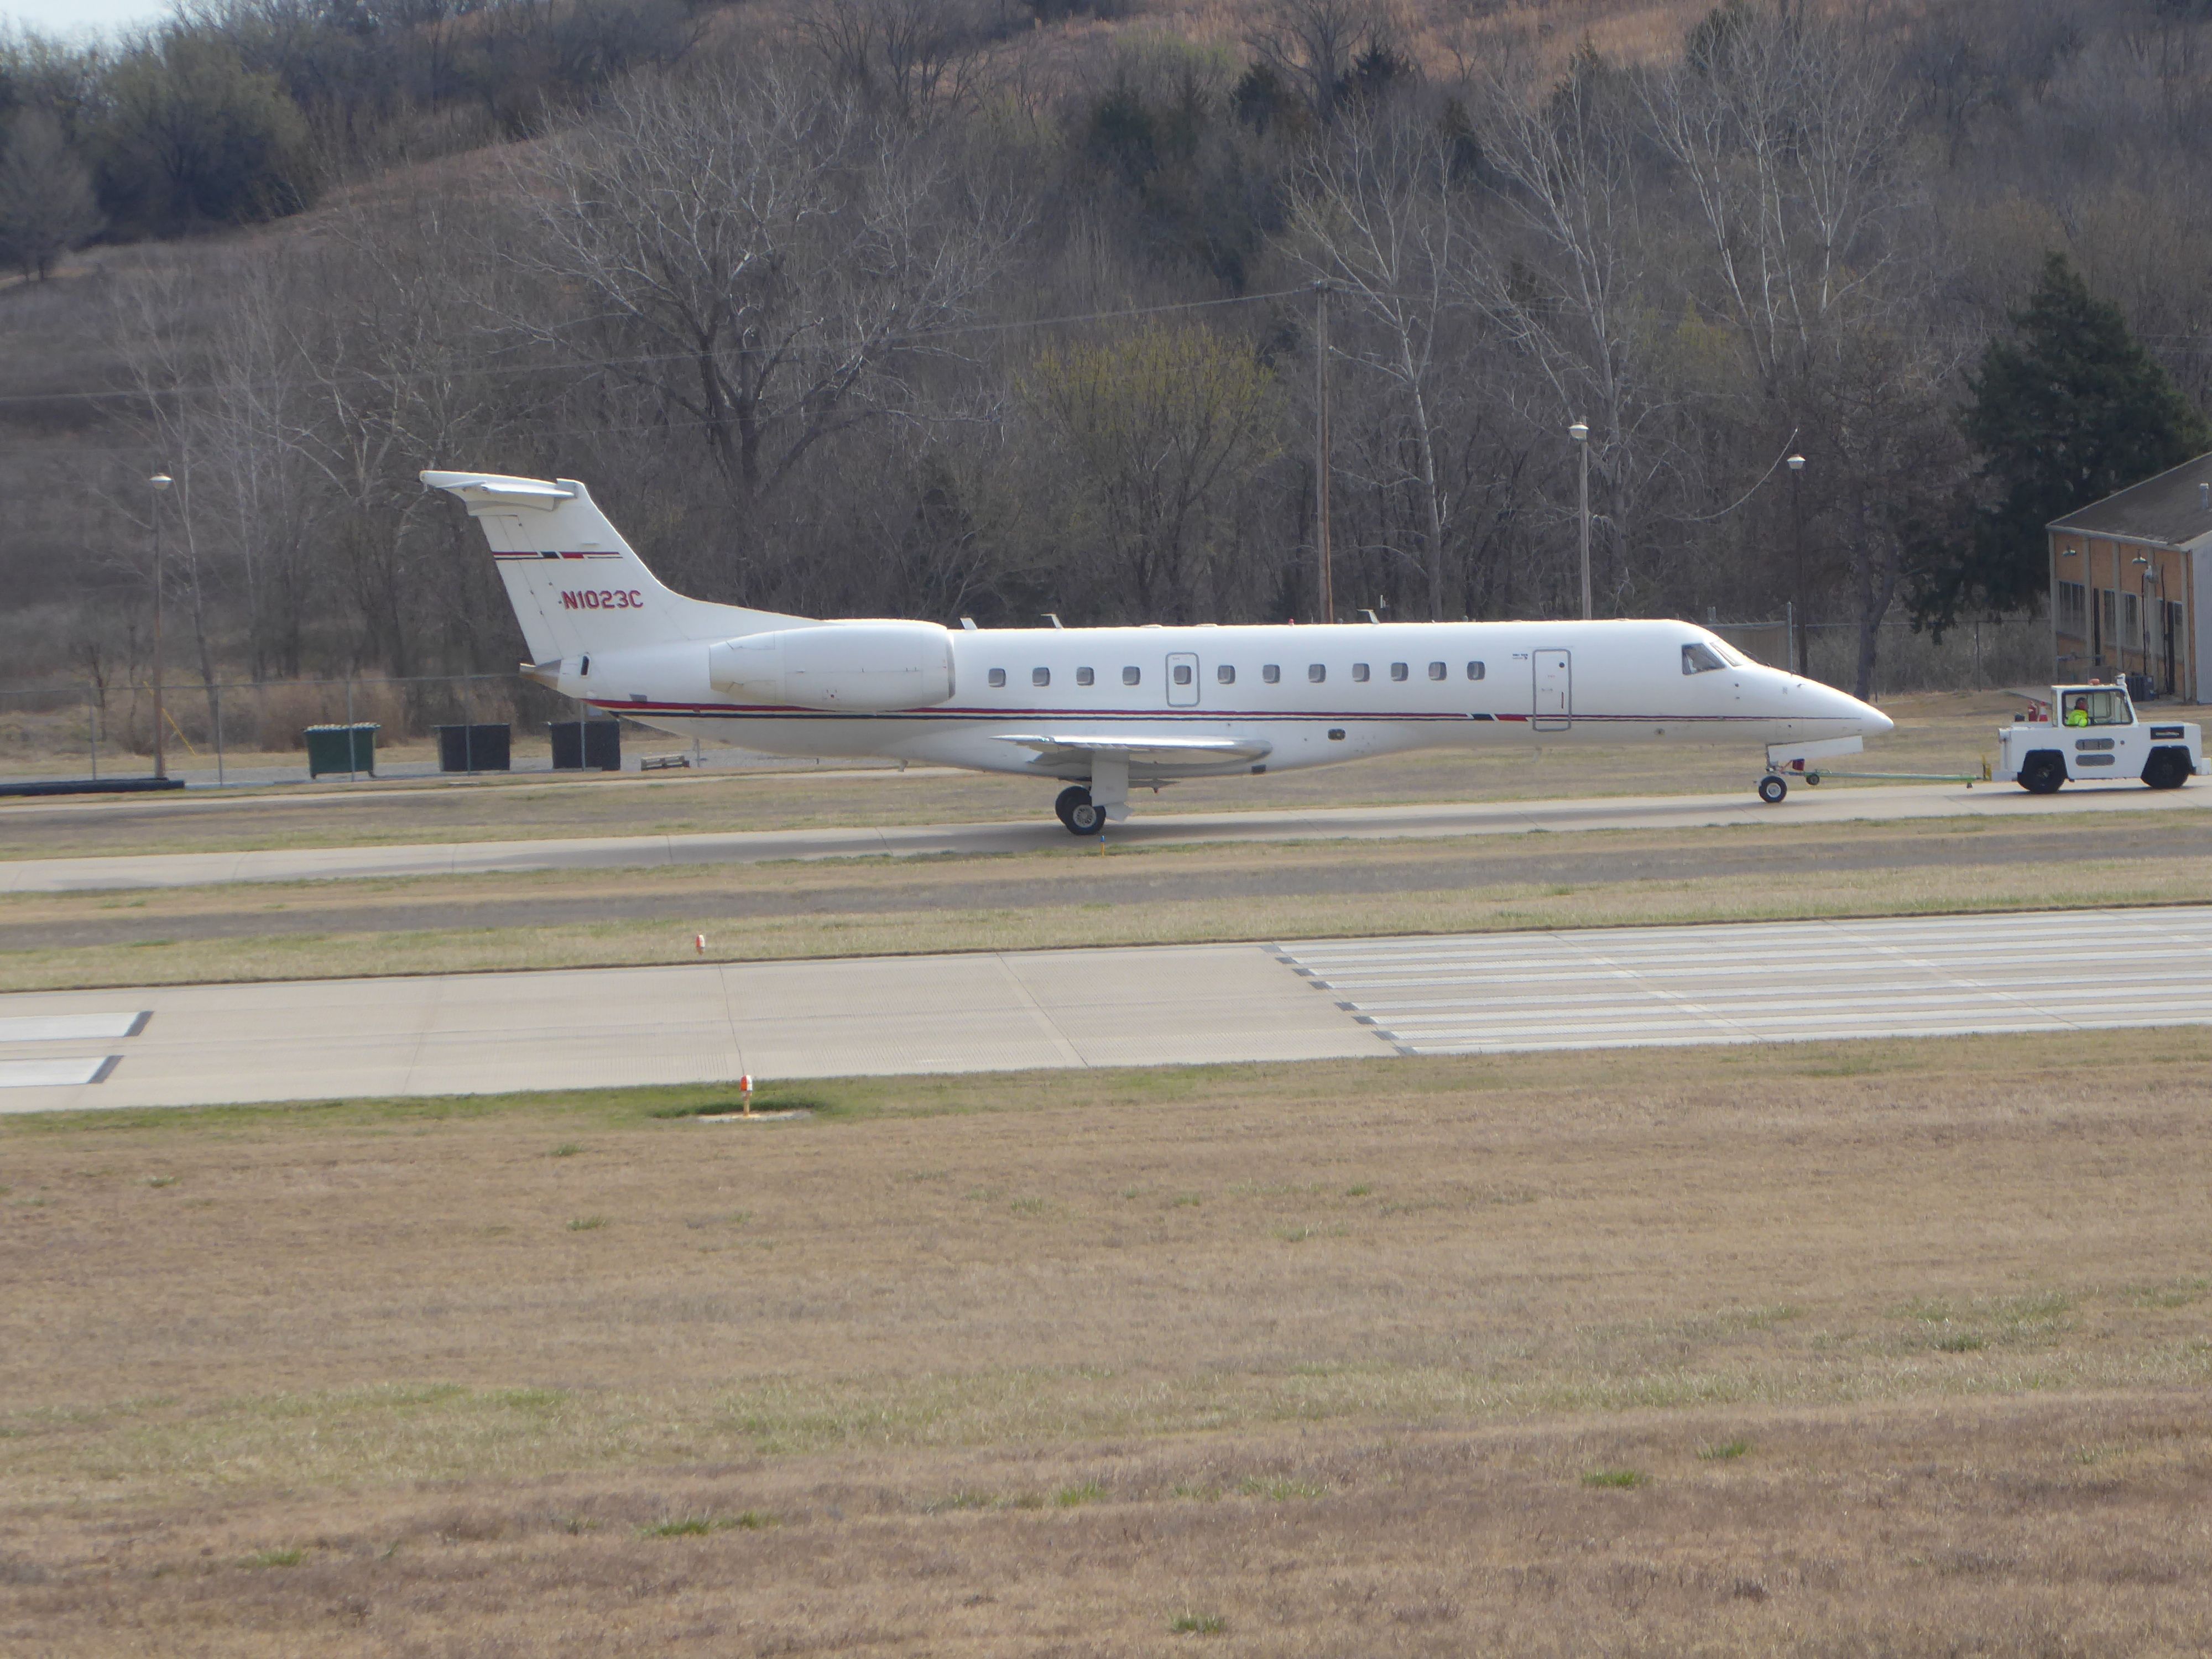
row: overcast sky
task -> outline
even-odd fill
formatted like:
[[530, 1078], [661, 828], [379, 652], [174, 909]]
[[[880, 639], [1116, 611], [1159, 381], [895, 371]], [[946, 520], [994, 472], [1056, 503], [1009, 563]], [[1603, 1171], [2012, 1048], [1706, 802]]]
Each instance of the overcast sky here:
[[121, 27], [157, 20], [169, 10], [166, 0], [0, 0], [0, 21], [12, 27], [30, 29], [46, 34], [82, 40], [95, 34], [111, 34]]

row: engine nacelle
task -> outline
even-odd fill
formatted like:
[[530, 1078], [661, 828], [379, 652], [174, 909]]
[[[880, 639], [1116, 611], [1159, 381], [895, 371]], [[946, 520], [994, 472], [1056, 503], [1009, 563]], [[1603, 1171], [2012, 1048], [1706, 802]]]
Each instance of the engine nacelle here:
[[816, 627], [779, 629], [722, 641], [708, 647], [708, 678], [714, 690], [750, 703], [865, 712], [885, 712], [935, 705], [950, 700], [954, 693], [954, 657], [950, 631], [933, 623], [904, 621], [828, 623]]

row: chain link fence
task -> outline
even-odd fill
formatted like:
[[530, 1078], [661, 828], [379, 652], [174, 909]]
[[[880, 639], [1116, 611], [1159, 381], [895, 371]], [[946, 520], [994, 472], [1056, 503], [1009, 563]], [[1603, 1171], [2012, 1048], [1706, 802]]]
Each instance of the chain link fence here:
[[[423, 776], [441, 771], [434, 728], [443, 725], [509, 724], [512, 771], [551, 771], [550, 722], [578, 720], [581, 706], [511, 673], [433, 677], [356, 677], [340, 679], [165, 684], [162, 714], [167, 772], [192, 783], [248, 784], [305, 780], [308, 773], [304, 732], [309, 726], [377, 724], [377, 771], [383, 776]], [[150, 682], [0, 689], [0, 778], [18, 781], [149, 775], [155, 716]], [[2048, 684], [2051, 674], [2050, 625], [2040, 618], [1962, 623], [1939, 643], [1899, 623], [1880, 631], [1875, 696]], [[724, 766], [771, 763], [781, 769], [810, 765], [718, 748], [704, 751], [653, 728], [624, 725], [624, 766], [684, 756]], [[1849, 689], [1855, 680], [1859, 635], [1854, 623], [1814, 623], [1803, 629], [1810, 677]], [[1789, 666], [1790, 628], [1786, 621], [1707, 624], [1754, 660]]]
[[[2054, 671], [2051, 634], [2048, 618], [2030, 617], [1960, 622], [1941, 641], [1902, 623], [1887, 623], [1877, 631], [1873, 693], [1875, 697], [1923, 692], [1990, 690], [2051, 684]], [[1808, 678], [1850, 690], [1856, 681], [1860, 635], [1856, 623], [1802, 623]], [[1790, 667], [1790, 622], [1784, 620], [1706, 625], [1749, 658], [1777, 667]]]
[[[308, 776], [305, 730], [314, 726], [375, 724], [377, 771], [384, 776], [428, 775], [441, 771], [435, 728], [447, 725], [507, 724], [513, 731], [510, 770], [551, 771], [550, 722], [578, 720], [586, 711], [570, 700], [511, 674], [434, 677], [362, 677], [323, 680], [164, 684], [161, 723], [167, 773], [192, 783], [246, 784], [297, 781]], [[149, 775], [152, 770], [156, 712], [151, 682], [67, 684], [0, 690], [0, 778], [21, 781]], [[667, 733], [626, 724], [623, 735], [626, 760], [690, 754], [691, 747]]]

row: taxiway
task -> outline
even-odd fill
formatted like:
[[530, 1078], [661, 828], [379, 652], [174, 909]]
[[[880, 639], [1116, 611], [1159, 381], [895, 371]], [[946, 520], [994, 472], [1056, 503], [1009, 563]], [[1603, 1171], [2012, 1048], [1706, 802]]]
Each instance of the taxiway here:
[[0, 998], [0, 1111], [202, 1104], [734, 1080], [742, 1073], [775, 1079], [1948, 1035], [2212, 1024], [2212, 906], [2014, 915], [826, 960], [25, 994]]

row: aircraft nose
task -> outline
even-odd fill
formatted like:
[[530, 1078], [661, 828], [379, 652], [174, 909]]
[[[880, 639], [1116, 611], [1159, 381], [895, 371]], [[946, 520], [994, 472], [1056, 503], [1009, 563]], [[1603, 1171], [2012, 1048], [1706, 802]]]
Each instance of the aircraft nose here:
[[1892, 719], [1866, 702], [1839, 691], [1832, 693], [1839, 705], [1838, 714], [1856, 723], [1859, 736], [1881, 736], [1893, 732], [1895, 723]]

